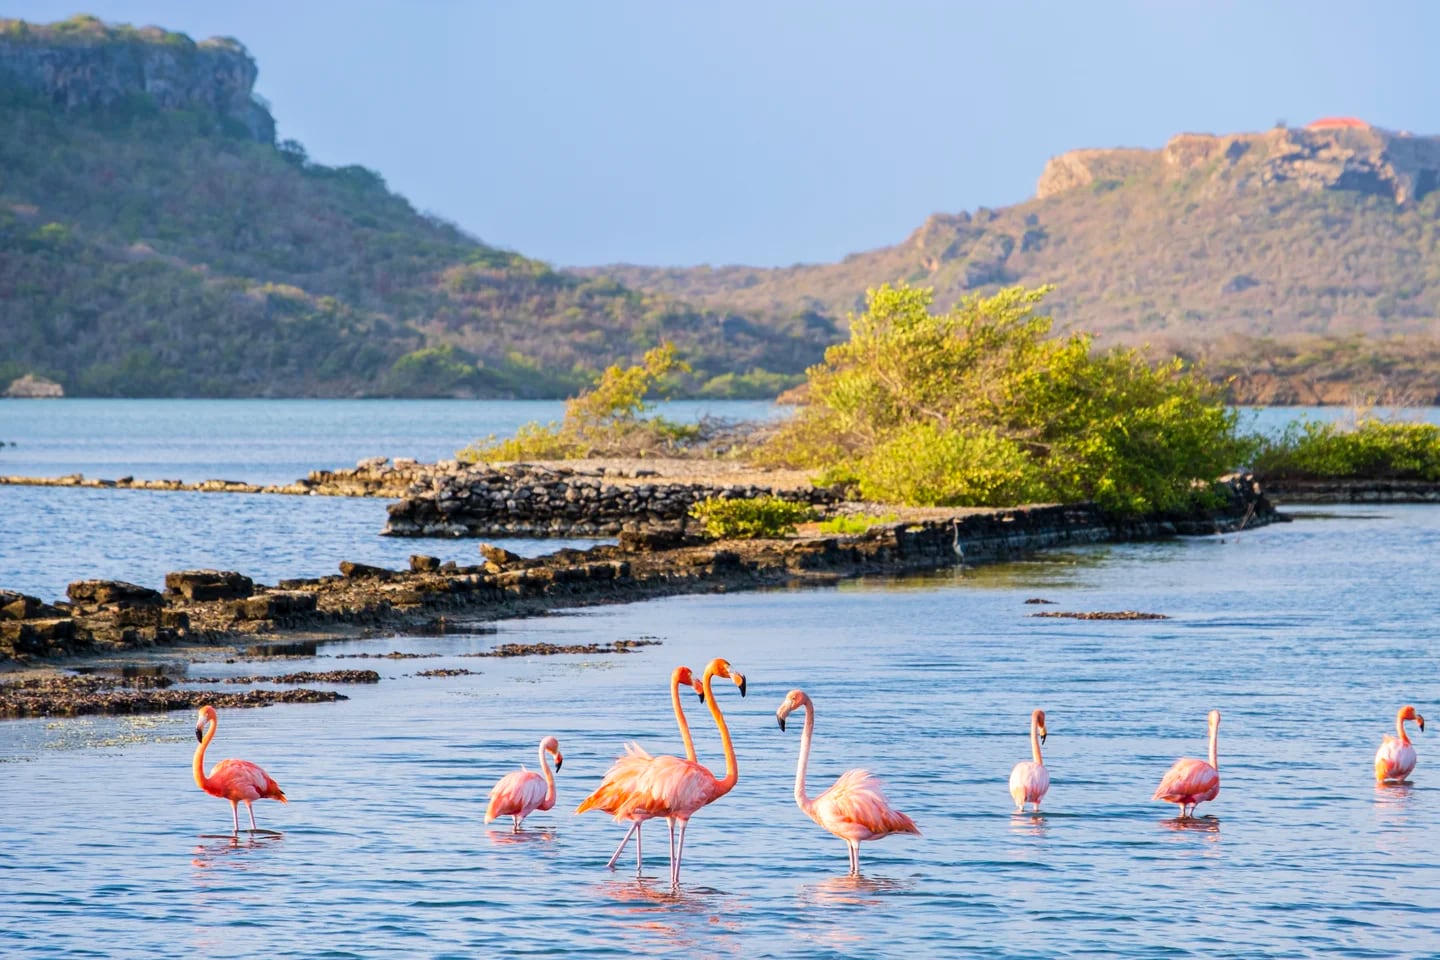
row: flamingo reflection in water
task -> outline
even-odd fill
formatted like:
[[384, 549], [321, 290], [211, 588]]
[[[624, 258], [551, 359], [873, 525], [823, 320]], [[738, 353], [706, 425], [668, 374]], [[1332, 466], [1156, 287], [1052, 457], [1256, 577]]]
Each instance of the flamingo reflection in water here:
[[532, 812], [550, 810], [556, 802], [556, 787], [554, 777], [547, 760], [547, 754], [553, 755], [555, 762], [554, 771], [559, 772], [564, 760], [555, 736], [547, 736], [539, 742], [538, 759], [544, 775], [523, 768], [505, 775], [491, 790], [484, 821], [487, 825], [501, 816], [511, 816], [513, 821], [512, 833], [519, 833], [522, 820]]
[[196, 784], [208, 794], [227, 799], [232, 807], [233, 832], [238, 836], [238, 802], [245, 802], [250, 818], [252, 832], [257, 830], [253, 810], [253, 802], [258, 799], [274, 799], [284, 803], [288, 801], [281, 787], [258, 765], [244, 760], [228, 759], [220, 761], [212, 767], [208, 776], [204, 773], [204, 755], [218, 728], [218, 719], [215, 709], [209, 705], [200, 707], [195, 732], [199, 742], [193, 757], [193, 774]]
[[848, 770], [826, 791], [811, 800], [806, 793], [806, 774], [814, 726], [814, 707], [809, 695], [798, 689], [789, 692], [776, 713], [778, 726], [784, 731], [786, 718], [796, 709], [805, 708], [805, 717], [794, 790], [796, 803], [813, 821], [846, 842], [849, 853], [850, 874], [859, 874], [859, 842], [878, 839], [897, 833], [921, 834], [912, 819], [892, 807], [883, 792], [882, 782], [863, 769]]
[[[613, 764], [597, 789], [579, 805], [577, 814], [593, 809], [612, 814], [617, 821], [629, 820], [630, 827], [607, 863], [607, 869], [613, 869], [632, 835], [637, 839], [636, 878], [641, 878], [643, 852], [641, 828], [646, 820], [654, 818], [657, 814], [646, 809], [629, 809], [623, 817], [616, 814], [637, 790], [640, 779], [647, 776], [656, 759], [634, 742], [625, 745], [626, 753]], [[673, 710], [685, 749], [687, 761], [695, 762], [697, 758], [690, 729], [683, 710], [680, 692], [681, 686], [690, 686], [703, 698], [703, 686], [694, 678], [691, 668], [681, 665], [672, 670], [670, 689]], [[672, 837], [671, 859], [674, 854]]]
[[1407, 720], [1416, 722], [1420, 732], [1424, 731], [1424, 720], [1413, 705], [1405, 705], [1398, 711], [1396, 721], [1397, 736], [1385, 735], [1375, 757], [1374, 766], [1376, 781], [1380, 784], [1397, 784], [1405, 782], [1417, 763], [1417, 757], [1404, 726]]
[[1217, 749], [1218, 731], [1221, 715], [1219, 710], [1211, 710], [1208, 716], [1209, 744], [1209, 762], [1193, 758], [1182, 758], [1177, 760], [1163, 777], [1152, 798], [1178, 804], [1181, 808], [1180, 819], [1192, 818], [1197, 804], [1212, 800], [1220, 793]]
[[732, 680], [744, 696], [746, 688], [745, 676], [732, 670], [728, 661], [717, 657], [707, 665], [701, 682], [702, 694], [720, 733], [726, 764], [725, 777], [719, 778], [697, 761], [669, 756], [651, 757], [637, 747], [628, 748], [628, 754], [617, 761], [597, 790], [579, 806], [577, 813], [596, 808], [612, 812], [616, 821], [650, 819], [662, 816], [669, 822], [671, 837], [671, 886], [678, 886], [683, 853], [684, 838], [690, 817], [696, 812], [728, 793], [738, 780], [738, 765], [729, 731], [712, 690], [713, 677], [718, 676]]

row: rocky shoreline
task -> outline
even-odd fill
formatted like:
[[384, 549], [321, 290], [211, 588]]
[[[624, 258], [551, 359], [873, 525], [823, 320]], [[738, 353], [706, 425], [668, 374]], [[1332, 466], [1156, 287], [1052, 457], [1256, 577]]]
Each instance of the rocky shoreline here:
[[[53, 603], [0, 589], [0, 670], [30, 680], [37, 667], [48, 673], [155, 649], [202, 645], [250, 646], [258, 654], [291, 642], [306, 645], [381, 631], [407, 633], [472, 631], [483, 622], [541, 613], [558, 608], [631, 601], [676, 594], [756, 589], [784, 585], [828, 585], [849, 577], [902, 574], [966, 564], [989, 563], [1054, 546], [1221, 533], [1282, 520], [1253, 478], [1241, 475], [1228, 480], [1229, 502], [1218, 511], [1131, 518], [1110, 517], [1092, 503], [999, 510], [906, 510], [858, 535], [825, 535], [812, 523], [790, 539], [706, 541], [668, 522], [641, 522], [619, 534], [619, 542], [583, 550], [565, 549], [530, 559], [482, 543], [482, 564], [460, 565], [417, 553], [404, 571], [342, 561], [338, 575], [262, 585], [237, 572], [204, 570], [168, 573], [163, 591], [117, 581], [79, 581], [68, 586], [66, 601]], [[152, 692], [122, 709], [175, 708], [165, 697]], [[43, 690], [26, 692], [25, 715], [44, 714]], [[77, 711], [72, 692], [55, 696], [55, 710]], [[565, 653], [569, 650], [518, 650], [493, 654]], [[0, 700], [16, 692], [13, 683], [0, 683]], [[862, 509], [863, 505], [829, 505], [833, 512]], [[630, 478], [654, 489], [650, 477]], [[713, 485], [696, 481], [692, 494]], [[292, 691], [295, 699], [316, 693]]]

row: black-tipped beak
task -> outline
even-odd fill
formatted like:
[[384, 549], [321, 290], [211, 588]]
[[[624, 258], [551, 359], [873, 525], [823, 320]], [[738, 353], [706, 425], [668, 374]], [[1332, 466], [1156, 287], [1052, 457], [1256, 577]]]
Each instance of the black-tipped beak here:
[[1042, 730], [1039, 737], [1041, 745], [1047, 741], [1048, 732]]
[[742, 674], [739, 684], [739, 689], [743, 699], [746, 695], [746, 679]]
[[195, 732], [197, 742], [203, 742], [203, 723], [196, 725]]
[[1425, 726], [1423, 719], [1418, 719], [1417, 721], [1420, 732], [1424, 732]]
[[558, 772], [561, 768], [563, 764], [563, 756], [557, 753], [555, 756], [555, 770]]
[[777, 723], [779, 727], [782, 732], [786, 730], [785, 717], [777, 715]]
[[705, 701], [705, 695], [703, 691], [697, 691], [697, 695], [702, 705]]

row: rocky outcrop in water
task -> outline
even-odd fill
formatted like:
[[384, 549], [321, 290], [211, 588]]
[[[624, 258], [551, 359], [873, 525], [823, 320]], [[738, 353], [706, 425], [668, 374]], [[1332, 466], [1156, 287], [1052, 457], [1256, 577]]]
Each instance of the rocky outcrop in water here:
[[61, 398], [65, 395], [63, 388], [60, 384], [48, 379], [32, 374], [27, 374], [12, 381], [5, 390], [3, 396], [10, 398], [29, 399], [46, 399]]
[[0, 84], [26, 90], [66, 109], [132, 110], [138, 97], [166, 110], [201, 110], [217, 116], [256, 141], [274, 142], [275, 121], [253, 92], [258, 67], [240, 42], [230, 38], [213, 38], [196, 43], [186, 35], [152, 27], [137, 28], [127, 25], [106, 25], [96, 17], [81, 15], [55, 24], [36, 24], [14, 19], [0, 19]]

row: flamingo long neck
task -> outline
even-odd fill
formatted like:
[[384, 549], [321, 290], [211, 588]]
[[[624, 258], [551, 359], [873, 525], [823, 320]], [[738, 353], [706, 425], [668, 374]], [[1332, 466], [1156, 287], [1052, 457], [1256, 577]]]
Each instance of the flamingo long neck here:
[[1218, 771], [1218, 724], [1212, 724], [1209, 731], [1209, 762], [1212, 768]]
[[1402, 712], [1397, 715], [1396, 724], [1399, 742], [1403, 745], [1410, 745], [1411, 742], [1404, 728], [1404, 717]]
[[1032, 720], [1030, 734], [1030, 741], [1032, 749], [1032, 758], [1035, 763], [1043, 765], [1038, 729], [1039, 727], [1038, 721], [1032, 715]]
[[697, 756], [688, 722], [683, 710], [680, 689], [681, 685], [679, 669], [672, 673], [671, 690], [672, 704], [676, 719], [684, 745], [687, 759], [693, 762], [697, 761]]
[[541, 808], [547, 810], [553, 807], [556, 799], [556, 786], [552, 768], [549, 764], [545, 747], [542, 743], [538, 751], [539, 761], [546, 784], [546, 793]]
[[721, 738], [725, 761], [725, 776], [717, 782], [717, 796], [723, 795], [733, 788], [738, 780], [738, 767], [731, 737], [718, 703], [712, 692], [712, 683], [714, 675], [707, 669], [703, 683], [706, 703], [717, 725]]
[[805, 717], [795, 779], [794, 795], [798, 806], [807, 813], [810, 809], [811, 802], [806, 793], [806, 776], [814, 726], [814, 710], [812, 702], [807, 698], [800, 701], [805, 710]]
[[204, 758], [206, 750], [214, 736], [218, 725], [218, 720], [212, 720], [209, 725], [194, 753], [193, 760], [193, 776], [198, 787], [208, 791], [209, 783], [204, 771]]

